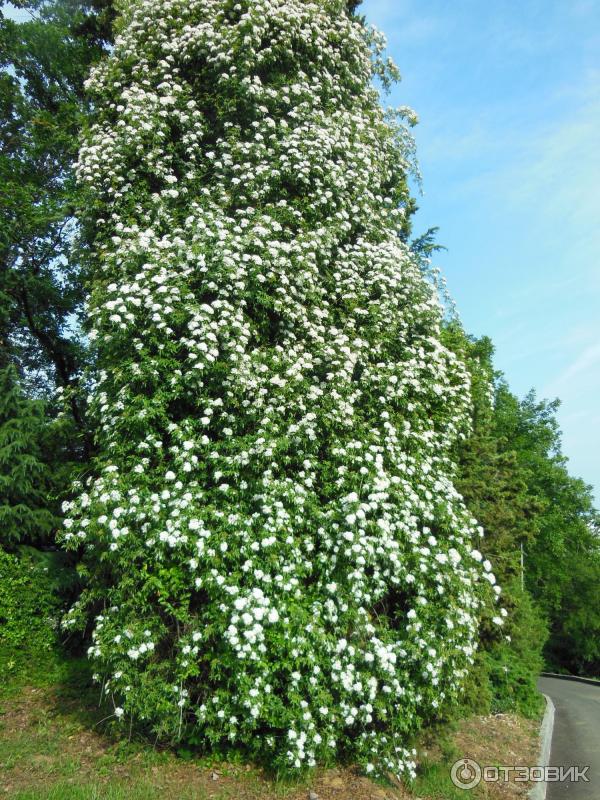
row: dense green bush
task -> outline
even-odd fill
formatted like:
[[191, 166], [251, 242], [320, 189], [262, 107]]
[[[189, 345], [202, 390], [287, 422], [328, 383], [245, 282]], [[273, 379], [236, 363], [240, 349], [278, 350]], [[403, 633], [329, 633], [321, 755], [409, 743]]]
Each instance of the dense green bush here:
[[38, 666], [56, 644], [61, 611], [59, 598], [55, 590], [56, 585], [55, 562], [51, 556], [45, 557], [27, 552], [20, 556], [7, 553], [0, 548], [0, 670], [12, 671], [24, 666], [32, 658]]
[[481, 654], [490, 688], [490, 712], [495, 713], [517, 712], [528, 716], [534, 716], [539, 712], [542, 705], [542, 699], [537, 689], [537, 679], [544, 666], [542, 650], [548, 634], [546, 620], [527, 592], [521, 592], [518, 586], [508, 587], [507, 595], [510, 599], [507, 602], [508, 615], [505, 636], [496, 638], [489, 644], [482, 647]]
[[53, 544], [55, 535], [62, 525], [61, 503], [70, 490], [74, 475], [81, 466], [74, 458], [73, 439], [78, 436], [71, 417], [60, 411], [60, 401], [53, 404], [48, 400], [33, 399], [27, 396], [14, 366], [9, 365], [0, 370], [0, 545], [11, 551], [22, 544], [44, 547]]
[[454, 715], [460, 717], [472, 714], [507, 713], [518, 713], [530, 717], [536, 717], [543, 705], [542, 697], [536, 687], [538, 677], [544, 665], [542, 650], [548, 634], [546, 620], [527, 592], [521, 592], [520, 587], [508, 585], [504, 600], [508, 613], [502, 634], [483, 628], [482, 641], [460, 702], [454, 709]]

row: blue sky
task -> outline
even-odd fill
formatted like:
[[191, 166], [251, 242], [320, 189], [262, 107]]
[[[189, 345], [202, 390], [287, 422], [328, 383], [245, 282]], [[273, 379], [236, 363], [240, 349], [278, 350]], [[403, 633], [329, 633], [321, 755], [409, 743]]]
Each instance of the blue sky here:
[[438, 224], [438, 238], [449, 250], [436, 256], [468, 332], [491, 335], [496, 347], [496, 361], [519, 396], [534, 387], [540, 397], [561, 398], [559, 418], [571, 471], [594, 486], [597, 500], [600, 496], [600, 0], [494, 0], [454, 0], [365, 0], [360, 10], [387, 36], [389, 53], [400, 68], [403, 79], [386, 101], [389, 105], [410, 105], [421, 118], [415, 131], [424, 191], [416, 221], [416, 232]]

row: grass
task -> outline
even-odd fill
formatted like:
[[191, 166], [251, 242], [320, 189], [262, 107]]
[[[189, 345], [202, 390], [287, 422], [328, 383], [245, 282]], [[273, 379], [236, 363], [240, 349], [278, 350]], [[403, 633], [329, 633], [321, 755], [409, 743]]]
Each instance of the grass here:
[[[12, 796], [17, 800], [152, 800], [165, 797], [162, 793], [148, 784], [131, 787], [130, 785], [120, 787], [116, 786], [92, 785], [86, 787], [62, 783], [48, 789], [26, 790]], [[183, 799], [184, 795], [179, 796]]]
[[477, 792], [462, 790], [453, 785], [450, 775], [450, 770], [453, 763], [463, 755], [455, 740], [459, 727], [457, 723], [453, 723], [440, 730], [435, 732], [424, 748], [428, 755], [422, 754], [417, 773], [417, 777], [411, 788], [414, 794], [420, 798], [443, 798], [443, 800], [462, 800], [469, 796], [474, 800], [478, 797]]
[[474, 800], [478, 797], [478, 790], [472, 791], [456, 788], [451, 780], [449, 767], [447, 763], [433, 763], [425, 762], [421, 766], [416, 780], [412, 788], [415, 795], [420, 798], [443, 798], [443, 800], [465, 800], [468, 796]]
[[187, 790], [183, 787], [174, 795], [165, 796], [164, 791], [150, 784], [141, 783], [133, 786], [129, 784], [117, 785], [95, 784], [83, 786], [70, 783], [59, 783], [49, 788], [44, 788], [33, 790], [25, 790], [11, 796], [15, 800], [164, 800], [174, 796], [179, 800], [224, 800], [231, 800], [232, 796], [230, 793], [211, 793], [210, 795], [196, 789]]

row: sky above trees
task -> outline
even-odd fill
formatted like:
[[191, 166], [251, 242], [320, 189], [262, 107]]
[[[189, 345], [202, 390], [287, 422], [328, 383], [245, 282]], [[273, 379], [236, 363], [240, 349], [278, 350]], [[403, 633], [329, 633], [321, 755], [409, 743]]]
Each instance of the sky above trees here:
[[504, 370], [514, 390], [523, 395], [533, 386], [541, 396], [562, 398], [562, 406], [558, 414], [571, 471], [593, 485], [600, 500], [600, 314], [600, 190], [600, 2], [593, 0], [550, 1], [524, 0], [517, 6], [508, 0], [487, 4], [474, 0], [459, 0], [451, 5], [440, 0], [365, 0], [361, 8], [367, 19], [387, 34], [389, 50], [404, 78], [387, 100], [391, 105], [408, 104], [418, 112], [421, 121], [415, 132], [425, 192], [415, 222], [415, 232], [439, 224], [439, 241], [449, 249], [436, 256], [468, 331], [491, 336], [497, 348], [496, 364]]

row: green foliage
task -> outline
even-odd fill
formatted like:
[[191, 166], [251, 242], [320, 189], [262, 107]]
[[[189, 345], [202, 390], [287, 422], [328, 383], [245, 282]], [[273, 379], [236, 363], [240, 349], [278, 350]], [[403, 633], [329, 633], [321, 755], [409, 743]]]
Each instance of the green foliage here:
[[[493, 691], [491, 706], [534, 709], [534, 679], [540, 667], [540, 653], [547, 640], [544, 654], [553, 667], [594, 674], [598, 671], [598, 633], [600, 622], [600, 599], [593, 587], [598, 585], [599, 567], [598, 515], [594, 508], [590, 489], [581, 481], [570, 476], [560, 448], [560, 433], [556, 418], [557, 402], [538, 401], [532, 392], [520, 402], [493, 366], [493, 348], [489, 339], [472, 340], [466, 337], [460, 326], [452, 322], [445, 332], [447, 343], [466, 358], [472, 377], [473, 433], [460, 447], [457, 485], [469, 507], [486, 531], [481, 549], [495, 564], [509, 613], [507, 631], [513, 639], [511, 643], [483, 639], [484, 653], [480, 666]], [[524, 576], [527, 592], [520, 592], [521, 551], [524, 555]]]
[[[87, 456], [88, 444], [82, 395], [79, 385], [81, 367], [89, 357], [77, 332], [75, 320], [84, 295], [80, 274], [80, 254], [71, 246], [75, 230], [73, 214], [79, 195], [73, 168], [82, 120], [87, 108], [82, 85], [90, 64], [99, 58], [110, 35], [111, 3], [73, 0], [19, 2], [18, 6], [30, 10], [30, 19], [18, 23], [0, 14], [0, 287], [0, 543], [13, 547], [19, 542], [40, 543], [49, 541], [58, 526], [60, 504], [72, 481], [74, 464]], [[30, 398], [44, 398], [44, 404]]]
[[53, 469], [55, 453], [50, 449], [52, 430], [45, 418], [42, 403], [24, 398], [14, 367], [8, 366], [0, 370], [0, 544], [13, 546], [21, 542], [41, 542], [48, 539], [59, 525], [57, 489], [61, 484], [61, 475]]
[[521, 592], [519, 585], [509, 585], [503, 587], [505, 595], [504, 599], [508, 612], [503, 636], [484, 637], [466, 688], [462, 702], [456, 709], [456, 715], [460, 717], [471, 714], [494, 713], [517, 713], [529, 717], [537, 717], [544, 703], [536, 687], [537, 679], [544, 665], [542, 649], [548, 634], [546, 621], [527, 592]]
[[349, 13], [353, 14], [355, 13], [357, 8], [361, 5], [362, 1], [363, 0], [347, 0], [347, 5]]
[[521, 592], [518, 586], [505, 585], [505, 590], [508, 597], [507, 606], [509, 613], [504, 638], [492, 642], [482, 650], [481, 656], [485, 665], [485, 670], [490, 689], [490, 712], [495, 713], [515, 712], [530, 717], [537, 716], [543, 704], [542, 699], [536, 688], [537, 678], [544, 665], [542, 654], [542, 647], [547, 637], [547, 625], [543, 616], [533, 602], [527, 592]]
[[23, 669], [31, 659], [38, 666], [43, 663], [56, 645], [60, 608], [59, 600], [52, 587], [53, 563], [47, 559], [41, 561], [25, 553], [22, 557], [7, 553], [0, 548], [0, 670], [9, 673]]
[[497, 432], [502, 441], [510, 443], [516, 453], [519, 467], [526, 476], [527, 490], [526, 496], [531, 512], [531, 526], [533, 534], [525, 543], [525, 578], [527, 587], [549, 620], [550, 635], [545, 653], [549, 661], [573, 672], [596, 674], [598, 667], [598, 631], [600, 623], [600, 596], [596, 590], [599, 573], [599, 516], [594, 507], [591, 489], [582, 481], [569, 475], [567, 461], [560, 451], [560, 433], [556, 419], [557, 402], [539, 401], [532, 392], [521, 403], [503, 386], [496, 401]]
[[457, 322], [451, 322], [444, 331], [448, 345], [465, 358], [471, 372], [472, 416], [472, 434], [459, 445], [457, 458], [459, 466], [456, 483], [470, 510], [481, 524], [485, 532], [479, 548], [493, 563], [503, 592], [504, 605], [508, 613], [501, 636], [483, 626], [481, 646], [468, 695], [467, 705], [495, 711], [516, 711], [529, 714], [537, 712], [539, 698], [535, 685], [542, 663], [541, 653], [547, 634], [543, 621], [532, 605], [529, 595], [520, 589], [520, 555], [522, 545], [535, 537], [535, 508], [529, 495], [530, 473], [520, 462], [515, 448], [518, 444], [513, 436], [500, 434], [498, 430], [499, 400], [507, 395], [507, 387], [493, 368], [493, 346], [489, 339], [471, 340]]
[[63, 388], [78, 435], [66, 439], [74, 458], [85, 443], [84, 406], [77, 388], [81, 366], [87, 357], [81, 338], [77, 335], [75, 322], [84, 294], [80, 277], [80, 254], [71, 247], [76, 228], [72, 217], [79, 195], [73, 172], [81, 123], [86, 110], [82, 84], [91, 64], [99, 58], [110, 35], [111, 3], [73, 0], [20, 2], [18, 6], [30, 10], [30, 18], [18, 23], [0, 14], [0, 219], [0, 367], [12, 362], [18, 366], [27, 394], [50, 396], [55, 385]]
[[[548, 571], [547, 581], [541, 582], [539, 595], [541, 603], [548, 603], [550, 610], [551, 635], [546, 650], [547, 661], [551, 669], [596, 677], [600, 676], [600, 602], [598, 588], [600, 584], [600, 540], [596, 529], [584, 529], [577, 525], [570, 528], [563, 557], [555, 560], [543, 559]], [[532, 550], [529, 556], [529, 563], [534, 566], [538, 553]], [[556, 583], [560, 585], [560, 599], [558, 603]], [[552, 576], [556, 582], [552, 583]]]

